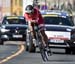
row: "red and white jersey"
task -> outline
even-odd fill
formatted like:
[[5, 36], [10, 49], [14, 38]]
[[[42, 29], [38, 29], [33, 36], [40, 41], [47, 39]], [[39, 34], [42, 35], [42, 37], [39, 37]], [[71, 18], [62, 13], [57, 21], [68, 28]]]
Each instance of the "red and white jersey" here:
[[41, 14], [38, 9], [34, 8], [34, 13], [31, 15], [27, 13], [24, 14], [25, 19], [28, 21], [33, 20], [37, 20], [37, 21], [39, 25], [39, 27], [44, 26], [44, 21]]

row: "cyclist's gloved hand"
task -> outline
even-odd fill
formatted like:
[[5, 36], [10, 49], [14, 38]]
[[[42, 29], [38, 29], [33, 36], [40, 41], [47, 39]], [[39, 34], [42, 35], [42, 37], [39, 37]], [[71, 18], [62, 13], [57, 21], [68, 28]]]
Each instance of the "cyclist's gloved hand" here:
[[31, 22], [35, 23], [39, 22], [36, 20], [31, 20]]

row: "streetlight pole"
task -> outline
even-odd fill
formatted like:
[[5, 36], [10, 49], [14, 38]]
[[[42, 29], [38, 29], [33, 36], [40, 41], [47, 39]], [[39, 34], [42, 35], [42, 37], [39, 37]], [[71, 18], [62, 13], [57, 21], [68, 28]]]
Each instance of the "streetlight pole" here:
[[58, 10], [59, 8], [60, 4], [59, 6], [60, 0], [58, 0]]
[[0, 24], [2, 22], [3, 12], [3, 0], [0, 0]]

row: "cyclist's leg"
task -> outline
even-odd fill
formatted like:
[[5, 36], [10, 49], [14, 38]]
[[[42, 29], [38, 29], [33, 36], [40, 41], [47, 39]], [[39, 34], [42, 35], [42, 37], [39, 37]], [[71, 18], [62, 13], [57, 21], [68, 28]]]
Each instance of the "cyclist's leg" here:
[[47, 44], [48, 43], [46, 39], [47, 39], [47, 37], [44, 32], [44, 30], [41, 30], [42, 41], [41, 44], [40, 51], [43, 61], [48, 61], [49, 60], [48, 55], [47, 47], [48, 49]]
[[48, 39], [47, 35], [46, 35], [44, 30], [42, 30], [41, 33], [44, 40], [43, 45], [44, 43], [44, 50], [47, 51], [47, 52], [50, 57], [53, 53], [52, 54], [50, 47], [49, 49]]
[[32, 22], [30, 22], [29, 27], [29, 29], [31, 33], [33, 40], [35, 38], [34, 33], [35, 35], [35, 32], [33, 28]]
[[44, 46], [48, 46], [48, 40], [47, 35], [46, 35], [44, 30], [39, 31], [41, 32], [43, 40], [45, 41], [43, 42]]

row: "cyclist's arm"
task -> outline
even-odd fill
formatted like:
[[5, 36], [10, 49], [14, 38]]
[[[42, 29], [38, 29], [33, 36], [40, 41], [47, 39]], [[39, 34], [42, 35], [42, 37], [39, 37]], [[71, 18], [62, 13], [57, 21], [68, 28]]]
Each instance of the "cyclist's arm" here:
[[39, 13], [39, 17], [38, 24], [39, 22], [39, 27], [44, 26], [44, 20], [40, 12]]
[[29, 18], [27, 13], [25, 13], [24, 16], [28, 25], [30, 26], [30, 18]]

